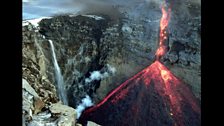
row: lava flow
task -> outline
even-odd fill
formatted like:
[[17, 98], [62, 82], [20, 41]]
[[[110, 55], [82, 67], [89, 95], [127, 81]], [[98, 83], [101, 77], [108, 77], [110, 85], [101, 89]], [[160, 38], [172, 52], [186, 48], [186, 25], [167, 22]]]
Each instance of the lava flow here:
[[171, 9], [169, 7], [168, 12], [165, 10], [165, 5], [162, 5], [162, 16], [160, 22], [160, 28], [159, 43], [159, 47], [156, 52], [156, 60], [159, 60], [167, 51], [167, 43], [165, 42], [168, 42], [168, 37], [167, 39], [168, 33], [168, 29], [167, 31], [168, 25], [170, 18]]
[[[82, 114], [78, 121], [82, 124], [86, 126], [87, 121], [92, 121], [104, 126], [201, 126], [201, 110], [200, 105], [188, 87], [176, 77], [159, 61], [159, 57], [163, 56], [166, 52], [164, 42], [166, 38], [167, 32], [166, 34], [169, 18], [168, 13], [166, 12], [164, 7], [162, 7], [162, 16], [160, 24], [160, 39], [159, 48], [156, 53], [157, 59], [156, 61], [146, 68], [138, 73], [134, 76], [109, 93], [101, 102], [94, 106], [85, 110]], [[170, 8], [169, 11], [170, 14]]]

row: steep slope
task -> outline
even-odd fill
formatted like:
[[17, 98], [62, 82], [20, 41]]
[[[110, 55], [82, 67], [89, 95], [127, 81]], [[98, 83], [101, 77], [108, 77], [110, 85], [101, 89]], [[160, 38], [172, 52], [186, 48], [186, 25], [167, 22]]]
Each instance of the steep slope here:
[[118, 125], [121, 126], [169, 126], [173, 125], [184, 126], [199, 126], [201, 118], [201, 111], [198, 102], [189, 89], [184, 83], [179, 80], [162, 64], [158, 61], [155, 61], [154, 63], [137, 74], [122, 84], [105, 97], [100, 103], [95, 106], [84, 111], [82, 115], [79, 120], [84, 126], [88, 119], [101, 125], [112, 126]]

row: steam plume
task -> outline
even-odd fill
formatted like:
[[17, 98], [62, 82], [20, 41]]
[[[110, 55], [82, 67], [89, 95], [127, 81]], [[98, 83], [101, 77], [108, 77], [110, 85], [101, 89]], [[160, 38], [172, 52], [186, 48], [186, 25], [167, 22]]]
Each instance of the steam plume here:
[[86, 97], [82, 99], [82, 103], [78, 105], [76, 109], [77, 113], [77, 120], [79, 118], [81, 114], [84, 109], [93, 105], [91, 98], [87, 95], [86, 96]]
[[109, 77], [109, 75], [114, 74], [116, 71], [116, 69], [108, 64], [107, 65], [107, 71], [103, 73], [102, 73], [99, 71], [95, 71], [91, 72], [91, 73], [90, 77], [85, 79], [85, 83], [89, 83], [95, 80], [99, 80]]

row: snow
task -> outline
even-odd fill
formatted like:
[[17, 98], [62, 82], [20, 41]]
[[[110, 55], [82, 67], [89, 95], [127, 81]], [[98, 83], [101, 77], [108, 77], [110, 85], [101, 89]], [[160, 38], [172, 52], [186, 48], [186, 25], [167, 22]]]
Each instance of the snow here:
[[49, 19], [53, 17], [43, 17], [39, 18], [29, 20], [26, 20], [36, 27], [38, 27], [39, 23], [42, 19]]
[[29, 24], [30, 22], [34, 27], [38, 27], [39, 26], [39, 22], [43, 19], [49, 19], [53, 17], [39, 17], [41, 18], [32, 19], [23, 21], [22, 26], [25, 26]]
[[99, 16], [93, 15], [83, 15], [81, 16], [91, 17], [89, 18], [94, 18], [96, 20], [100, 20], [105, 19]]
[[27, 21], [23, 21], [22, 26], [25, 26], [29, 24], [29, 22]]

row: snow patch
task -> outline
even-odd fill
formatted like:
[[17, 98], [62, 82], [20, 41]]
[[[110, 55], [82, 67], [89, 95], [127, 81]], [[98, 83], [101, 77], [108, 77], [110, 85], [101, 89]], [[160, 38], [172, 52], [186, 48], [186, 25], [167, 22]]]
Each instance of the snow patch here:
[[22, 24], [22, 26], [25, 26], [29, 24], [29, 22], [27, 21], [23, 21]]
[[96, 20], [101, 20], [105, 18], [99, 16], [93, 15], [83, 15], [81, 16], [91, 17], [89, 18], [94, 18]]
[[34, 27], [38, 27], [39, 26], [39, 22], [43, 19], [49, 19], [53, 17], [42, 17], [40, 18], [32, 19], [23, 21], [23, 26], [28, 25], [30, 22]]

